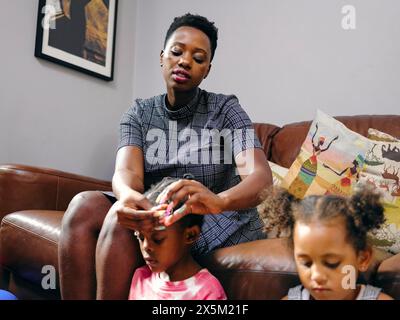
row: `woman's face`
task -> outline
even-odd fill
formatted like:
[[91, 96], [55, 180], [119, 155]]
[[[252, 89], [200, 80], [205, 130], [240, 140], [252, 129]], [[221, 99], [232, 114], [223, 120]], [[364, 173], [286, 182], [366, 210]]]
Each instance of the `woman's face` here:
[[176, 29], [167, 42], [165, 47], [161, 54], [161, 61], [163, 76], [168, 90], [181, 91], [189, 91], [198, 87], [204, 78], [208, 75], [211, 65], [211, 47], [209, 39], [205, 33], [195, 28], [186, 26]]

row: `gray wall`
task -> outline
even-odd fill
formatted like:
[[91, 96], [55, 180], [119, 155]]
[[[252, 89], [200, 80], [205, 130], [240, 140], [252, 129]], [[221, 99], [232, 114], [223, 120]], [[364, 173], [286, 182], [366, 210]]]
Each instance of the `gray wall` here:
[[0, 97], [0, 163], [17, 163], [54, 168], [104, 179], [110, 179], [114, 170], [115, 150], [118, 138], [118, 123], [122, 114], [129, 106], [132, 100], [134, 45], [136, 13], [136, 0], [120, 1], [117, 31], [117, 42], [115, 62], [115, 80], [110, 83], [34, 57], [35, 35], [38, 1], [15, 0], [4, 2], [0, 14], [1, 23], [0, 36], [2, 43], [0, 53], [1, 68]]
[[[159, 55], [165, 33], [173, 17], [189, 11], [205, 15], [215, 21], [220, 31], [219, 47], [213, 62], [213, 70], [201, 87], [210, 91], [236, 94], [254, 121], [275, 123], [279, 125], [289, 122], [312, 119], [317, 107], [332, 115], [375, 114], [398, 114], [400, 97], [400, 2], [396, 0], [354, 0], [350, 1], [330, 0], [208, 0], [197, 1], [177, 0], [139, 0], [138, 41], [135, 63], [134, 97], [146, 97], [165, 91], [160, 72]], [[344, 30], [341, 23], [344, 16], [341, 12], [343, 6], [349, 4], [356, 7], [356, 30]]]

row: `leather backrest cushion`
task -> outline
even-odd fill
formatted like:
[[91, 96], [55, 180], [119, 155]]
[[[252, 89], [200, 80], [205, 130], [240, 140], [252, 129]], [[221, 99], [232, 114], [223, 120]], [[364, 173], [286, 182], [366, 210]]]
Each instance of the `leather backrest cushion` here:
[[270, 157], [272, 140], [274, 135], [279, 131], [280, 127], [277, 126], [272, 124], [264, 123], [254, 123], [253, 125], [255, 132], [255, 133], [260, 141], [260, 142], [267, 157], [268, 158]]

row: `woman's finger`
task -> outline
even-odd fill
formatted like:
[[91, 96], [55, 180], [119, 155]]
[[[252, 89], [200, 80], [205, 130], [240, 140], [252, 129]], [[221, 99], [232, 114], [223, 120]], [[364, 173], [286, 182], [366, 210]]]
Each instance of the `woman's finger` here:
[[162, 197], [160, 197], [160, 204], [164, 203], [168, 200], [176, 193], [182, 188], [186, 186], [201, 186], [203, 185], [198, 182], [193, 180], [182, 179], [173, 183], [165, 189], [164, 193]]
[[118, 219], [118, 222], [125, 221], [123, 222], [128, 222], [132, 224], [140, 224], [151, 223], [155, 221], [157, 221], [157, 217], [153, 216], [150, 216], [144, 219], [142, 218], [136, 218], [131, 215], [119, 214], [117, 215]]
[[134, 220], [144, 220], [149, 219], [153, 217], [156, 211], [154, 210], [140, 210], [134, 209], [124, 206], [119, 208], [118, 207], [117, 212], [118, 216], [122, 216]]
[[156, 219], [140, 220], [134, 220], [127, 218], [123, 217], [118, 219], [118, 222], [123, 226], [129, 229], [134, 230], [144, 230], [148, 231], [152, 230], [158, 225], [158, 221]]
[[170, 197], [175, 191], [174, 191], [177, 185], [179, 189], [182, 184], [180, 180], [170, 184], [166, 189], [164, 189], [162, 193], [157, 197], [156, 202], [156, 203], [163, 204], [167, 202], [167, 201]]
[[191, 213], [191, 207], [185, 204], [178, 209], [179, 210], [174, 211], [172, 215], [164, 217], [163, 221], [164, 225], [168, 227], [177, 221], [182, 218], [186, 215]]
[[160, 193], [156, 199], [156, 203], [160, 204], [160, 205], [164, 204], [166, 200], [165, 201], [166, 195], [169, 189], [167, 188], [169, 187], [166, 188]]
[[178, 204], [186, 200], [191, 196], [194, 196], [192, 195], [202, 191], [202, 189], [196, 186], [192, 186], [188, 185], [186, 186], [185, 186], [180, 189], [176, 193], [172, 195], [171, 200], [172, 204], [172, 208], [176, 207]]
[[192, 213], [199, 214], [209, 214], [211, 213], [216, 214], [221, 212], [221, 211], [218, 206], [215, 202], [215, 198], [211, 195], [208, 193], [196, 193], [188, 199], [185, 203], [187, 206], [191, 206], [192, 210]]
[[168, 204], [160, 204], [158, 205], [153, 207], [152, 210], [154, 210], [156, 212], [164, 210], [165, 212], [166, 208], [167, 210]]

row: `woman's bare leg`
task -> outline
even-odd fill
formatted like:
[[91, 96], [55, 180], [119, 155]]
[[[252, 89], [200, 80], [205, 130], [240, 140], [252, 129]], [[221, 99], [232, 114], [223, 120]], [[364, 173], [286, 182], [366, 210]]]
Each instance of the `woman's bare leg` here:
[[139, 245], [137, 240], [135, 239], [133, 231], [126, 228], [118, 224], [117, 216], [113, 206], [107, 215], [97, 243], [96, 256], [97, 295], [97, 299], [122, 299], [126, 300], [128, 298], [131, 281], [135, 269], [143, 263]]
[[99, 234], [105, 217], [111, 206], [111, 202], [99, 191], [87, 191], [76, 195], [71, 202], [63, 218], [58, 251], [61, 293], [62, 299], [95, 299], [96, 293], [95, 256], [97, 239]]

